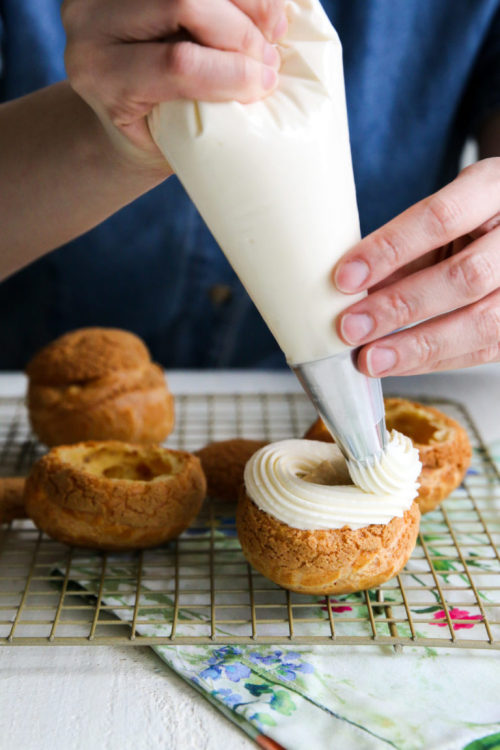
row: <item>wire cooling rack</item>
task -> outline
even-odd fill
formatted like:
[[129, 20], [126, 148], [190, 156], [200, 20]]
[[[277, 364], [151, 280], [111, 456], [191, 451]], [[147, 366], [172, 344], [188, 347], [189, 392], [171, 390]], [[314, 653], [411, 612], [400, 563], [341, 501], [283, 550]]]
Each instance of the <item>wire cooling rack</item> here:
[[[0, 528], [0, 645], [99, 644], [139, 645], [229, 643], [364, 644], [389, 644], [398, 649], [405, 645], [500, 649], [500, 476], [464, 406], [444, 399], [418, 399], [435, 405], [465, 425], [475, 452], [465, 483], [437, 510], [423, 518], [417, 547], [403, 573], [375, 590], [335, 597], [308, 596], [287, 592], [253, 571], [244, 559], [236, 535], [233, 504], [224, 505], [210, 498], [191, 529], [169, 545], [140, 553], [112, 554], [69, 548], [40, 533], [28, 520], [17, 520]], [[183, 395], [176, 397], [177, 427], [168, 442], [169, 447], [194, 450], [211, 441], [240, 436], [272, 441], [302, 435], [315, 416], [309, 403], [303, 394], [253, 395]], [[23, 401], [0, 398], [0, 471], [3, 476], [24, 475], [43, 450], [30, 433]]]

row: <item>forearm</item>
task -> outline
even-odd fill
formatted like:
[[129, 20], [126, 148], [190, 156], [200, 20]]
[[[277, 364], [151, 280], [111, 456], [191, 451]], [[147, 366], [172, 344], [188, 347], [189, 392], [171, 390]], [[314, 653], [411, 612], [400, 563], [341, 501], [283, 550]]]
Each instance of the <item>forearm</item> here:
[[171, 172], [166, 162], [164, 167], [150, 166], [129, 159], [114, 148], [95, 114], [65, 82], [0, 106], [0, 278], [7, 276], [47, 252], [90, 229], [136, 198], [162, 182]]
[[478, 137], [480, 159], [498, 156], [500, 156], [500, 110], [484, 122], [481, 128]]

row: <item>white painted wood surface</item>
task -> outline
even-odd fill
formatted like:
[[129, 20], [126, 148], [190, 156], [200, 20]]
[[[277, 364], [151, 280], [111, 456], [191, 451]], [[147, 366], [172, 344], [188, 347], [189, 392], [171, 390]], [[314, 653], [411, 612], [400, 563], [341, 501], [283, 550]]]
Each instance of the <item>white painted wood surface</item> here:
[[[119, 647], [0, 647], [0, 750], [139, 750], [227, 750], [243, 750], [256, 746], [176, 675], [148, 648]], [[424, 394], [454, 398], [466, 403], [486, 442], [500, 440], [500, 365], [491, 365], [471, 370], [410, 378], [388, 379], [384, 385], [384, 391], [412, 395]], [[290, 392], [300, 388], [290, 374], [216, 372], [194, 373], [172, 372], [167, 375], [173, 393], [200, 392]], [[21, 375], [0, 375], [0, 395], [22, 394], [26, 383]]]

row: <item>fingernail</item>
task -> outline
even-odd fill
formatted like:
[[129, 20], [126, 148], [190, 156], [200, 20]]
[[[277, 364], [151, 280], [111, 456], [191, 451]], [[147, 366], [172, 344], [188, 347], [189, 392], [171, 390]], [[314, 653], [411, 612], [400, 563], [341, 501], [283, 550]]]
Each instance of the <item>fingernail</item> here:
[[397, 360], [396, 352], [392, 349], [383, 347], [373, 347], [367, 354], [367, 367], [368, 371], [371, 376], [377, 376], [385, 373], [393, 368]]
[[361, 313], [359, 314], [348, 313], [341, 318], [341, 332], [344, 339], [349, 343], [353, 344], [357, 343], [366, 337], [374, 329], [374, 320], [371, 315]]
[[352, 292], [357, 290], [367, 280], [369, 273], [369, 267], [363, 260], [354, 260], [341, 265], [337, 270], [335, 276], [335, 284], [340, 291], [347, 292]]
[[275, 42], [279, 40], [284, 37], [288, 29], [288, 21], [287, 16], [283, 13], [280, 17], [273, 31], [272, 38]]
[[279, 53], [277, 49], [271, 44], [265, 43], [264, 47], [263, 62], [267, 65], [277, 69], [280, 67], [281, 62], [281, 58]]
[[262, 74], [262, 83], [264, 90], [269, 90], [273, 89], [276, 85], [277, 81], [277, 72], [272, 68], [268, 67], [264, 67]]

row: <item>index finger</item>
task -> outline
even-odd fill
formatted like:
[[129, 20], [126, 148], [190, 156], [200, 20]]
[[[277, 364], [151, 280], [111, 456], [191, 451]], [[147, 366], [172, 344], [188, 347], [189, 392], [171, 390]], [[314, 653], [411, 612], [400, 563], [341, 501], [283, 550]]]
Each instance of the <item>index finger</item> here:
[[478, 162], [463, 170], [456, 179], [429, 197], [415, 204], [379, 229], [370, 234], [354, 247], [343, 257], [334, 270], [334, 281], [339, 290], [347, 293], [358, 292], [371, 287], [415, 259], [456, 239], [471, 232], [498, 212], [500, 199], [500, 158], [493, 158]]

